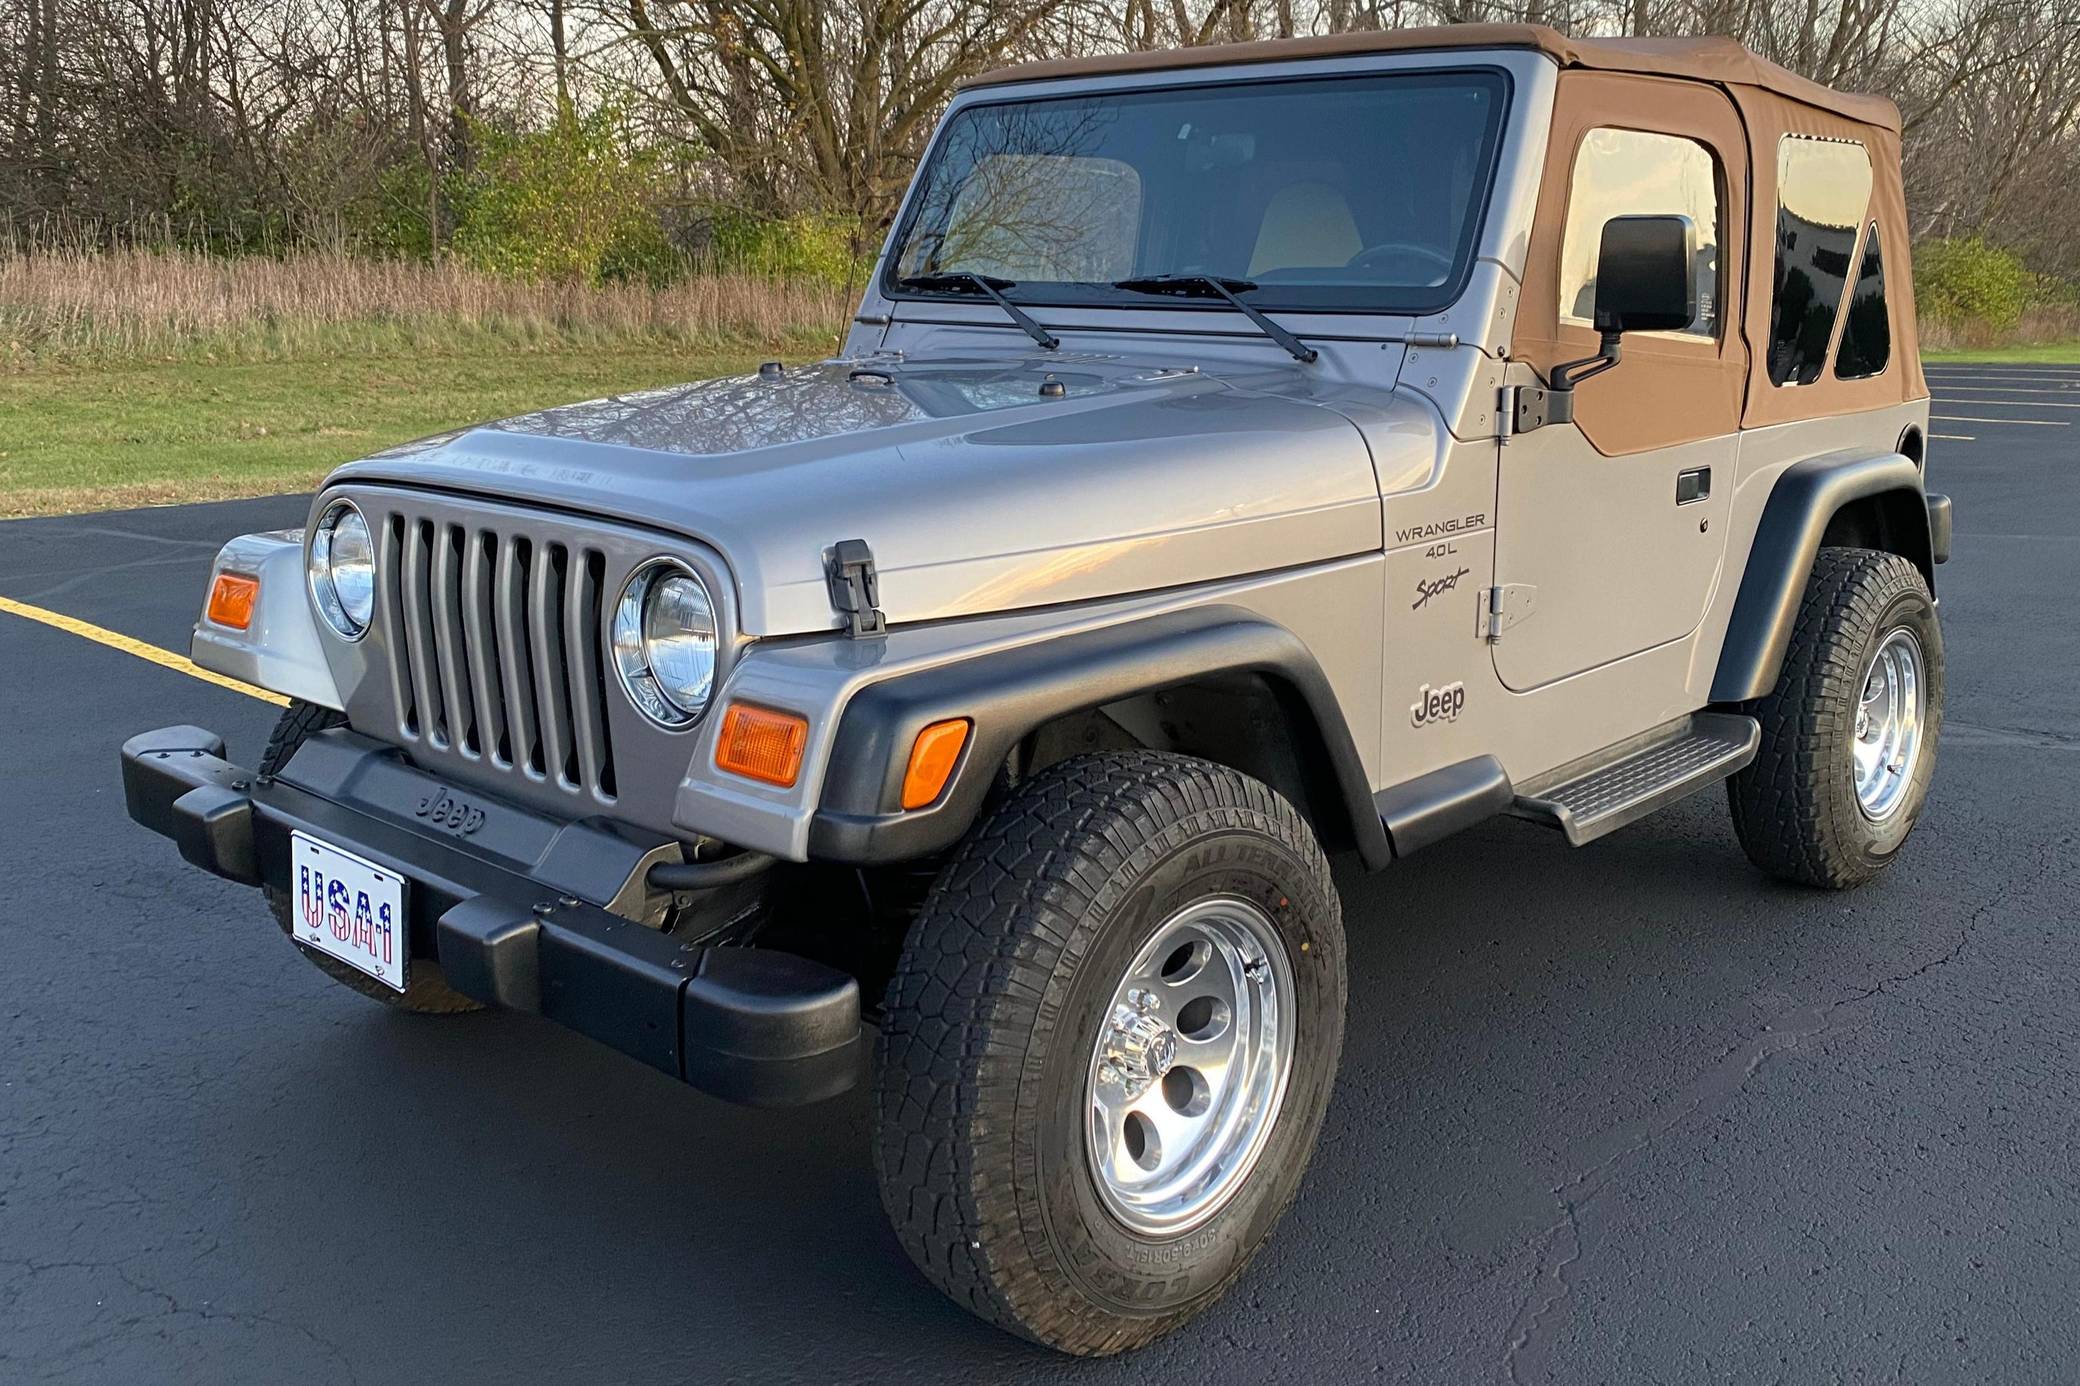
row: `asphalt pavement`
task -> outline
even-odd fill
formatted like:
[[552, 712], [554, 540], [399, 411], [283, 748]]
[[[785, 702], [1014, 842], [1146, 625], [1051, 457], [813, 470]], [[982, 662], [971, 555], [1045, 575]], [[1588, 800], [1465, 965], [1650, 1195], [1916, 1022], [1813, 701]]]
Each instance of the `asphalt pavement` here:
[[[0, 701], [10, 733], [0, 819], [0, 1380], [89, 1382], [758, 1381], [2070, 1382], [2080, 1378], [2080, 856], [2080, 437], [2080, 368], [1939, 366], [1930, 483], [1956, 498], [1957, 545], [1939, 583], [1948, 660], [1948, 716], [1931, 808], [1902, 860], [1868, 889], [1832, 896], [1769, 883], [1740, 856], [1719, 794], [1704, 794], [1578, 853], [1530, 824], [1497, 820], [1371, 878], [1344, 869], [1353, 1016], [1335, 1102], [1301, 1199], [1243, 1282], [1195, 1325], [1131, 1359], [1072, 1363], [999, 1334], [946, 1303], [911, 1269], [881, 1218], [860, 1094], [811, 1110], [754, 1113], [711, 1100], [568, 1032], [510, 1013], [431, 1021], [394, 1015], [331, 983], [281, 940], [255, 893], [202, 875], [124, 816], [115, 749], [133, 731], [186, 720], [215, 728], [250, 763], [275, 709], [95, 642], [0, 611]], [[0, 524], [0, 594], [182, 652], [215, 548], [233, 533], [301, 523], [295, 497]]]

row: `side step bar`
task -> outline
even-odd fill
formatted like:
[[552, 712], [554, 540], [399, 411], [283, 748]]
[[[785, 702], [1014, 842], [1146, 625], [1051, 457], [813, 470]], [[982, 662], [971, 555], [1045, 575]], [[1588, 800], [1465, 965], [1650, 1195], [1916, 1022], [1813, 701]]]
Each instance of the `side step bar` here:
[[1556, 781], [1544, 787], [1530, 786], [1515, 798], [1510, 813], [1561, 829], [1572, 846], [1581, 846], [1629, 824], [1677, 800], [1727, 778], [1748, 765], [1758, 752], [1760, 728], [1755, 718], [1740, 714], [1700, 712], [1561, 770]]

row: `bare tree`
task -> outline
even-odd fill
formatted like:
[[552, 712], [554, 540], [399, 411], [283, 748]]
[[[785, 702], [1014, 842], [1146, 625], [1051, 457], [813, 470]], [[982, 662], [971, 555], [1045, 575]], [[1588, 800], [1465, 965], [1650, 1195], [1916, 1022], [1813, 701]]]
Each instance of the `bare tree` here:
[[558, 112], [614, 101], [650, 150], [668, 152], [680, 200], [767, 215], [831, 211], [856, 219], [864, 245], [893, 208], [931, 129], [959, 82], [990, 66], [1030, 58], [1440, 23], [1534, 19], [1578, 33], [1728, 34], [1767, 57], [1830, 85], [1889, 94], [1904, 110], [1909, 198], [1917, 234], [1979, 235], [2026, 252], [2040, 270], [2080, 278], [2080, 14], [2069, 0], [586, 0], [43, 0], [0, 5], [0, 207], [16, 232], [60, 225], [109, 238], [175, 234], [232, 246], [344, 236], [354, 211], [417, 187], [414, 217], [436, 247], [453, 227], [446, 191], [477, 162], [477, 130], [537, 128]]
[[992, 65], [1036, 50], [1040, 38], [1077, 0], [856, 0], [836, 5], [810, 0], [625, 0], [616, 18], [651, 61], [665, 97], [696, 139], [742, 179], [751, 203], [771, 211], [820, 207], [877, 219], [891, 210], [933, 121], [960, 80]]

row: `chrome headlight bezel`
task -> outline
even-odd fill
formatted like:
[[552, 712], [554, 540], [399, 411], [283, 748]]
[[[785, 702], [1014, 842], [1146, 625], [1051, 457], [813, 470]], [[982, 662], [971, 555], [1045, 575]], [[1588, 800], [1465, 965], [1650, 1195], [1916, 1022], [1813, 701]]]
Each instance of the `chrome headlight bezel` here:
[[[678, 558], [658, 556], [639, 564], [627, 579], [612, 615], [608, 639], [620, 687], [632, 706], [653, 723], [670, 731], [685, 731], [697, 725], [712, 705], [722, 662], [721, 615], [710, 586], [699, 572]], [[705, 634], [705, 670], [696, 696], [683, 684], [669, 684], [657, 674], [656, 636], [651, 621], [663, 585], [672, 582], [689, 583], [705, 616], [705, 632], [696, 625], [682, 625], [679, 633], [697, 644]]]
[[[315, 608], [330, 631], [344, 641], [355, 642], [364, 637], [372, 624], [375, 604], [375, 559], [373, 533], [358, 506], [352, 500], [342, 498], [331, 501], [310, 529], [306, 565], [307, 583]], [[349, 520], [358, 525], [366, 550], [366, 591], [343, 594], [340, 587], [339, 532]], [[356, 559], [353, 566], [360, 567], [363, 561]]]

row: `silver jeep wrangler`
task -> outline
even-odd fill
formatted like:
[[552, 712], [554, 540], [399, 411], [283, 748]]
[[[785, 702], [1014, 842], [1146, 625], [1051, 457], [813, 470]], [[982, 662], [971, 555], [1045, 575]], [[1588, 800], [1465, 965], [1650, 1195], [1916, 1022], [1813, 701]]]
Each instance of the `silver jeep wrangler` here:
[[1238, 1276], [1296, 1194], [1328, 1102], [1345, 1024], [1345, 945], [1329, 851], [1377, 868], [1504, 812], [1587, 842], [1724, 781], [1739, 842], [1766, 873], [1824, 888], [1864, 883], [1898, 853], [1924, 807], [1942, 715], [1943, 649], [1931, 587], [1949, 545], [1949, 503], [1923, 486], [1928, 400], [1917, 356], [1895, 107], [1811, 85], [1723, 40], [1587, 42], [1535, 27], [1458, 27], [1056, 62], [986, 75], [953, 101], [896, 221], [840, 359], [569, 406], [427, 440], [342, 467], [315, 498], [306, 530], [237, 538], [220, 555], [195, 659], [292, 700], [251, 771], [193, 726], [138, 735], [121, 754], [129, 812], [201, 867], [261, 888], [295, 946], [342, 983], [407, 1011], [530, 1010], [726, 1099], [774, 1104], [823, 1100], [858, 1082], [870, 1022], [876, 1162], [887, 1212], [918, 1266], [959, 1303], [1014, 1332], [1077, 1354], [1144, 1345], [1201, 1310]]

